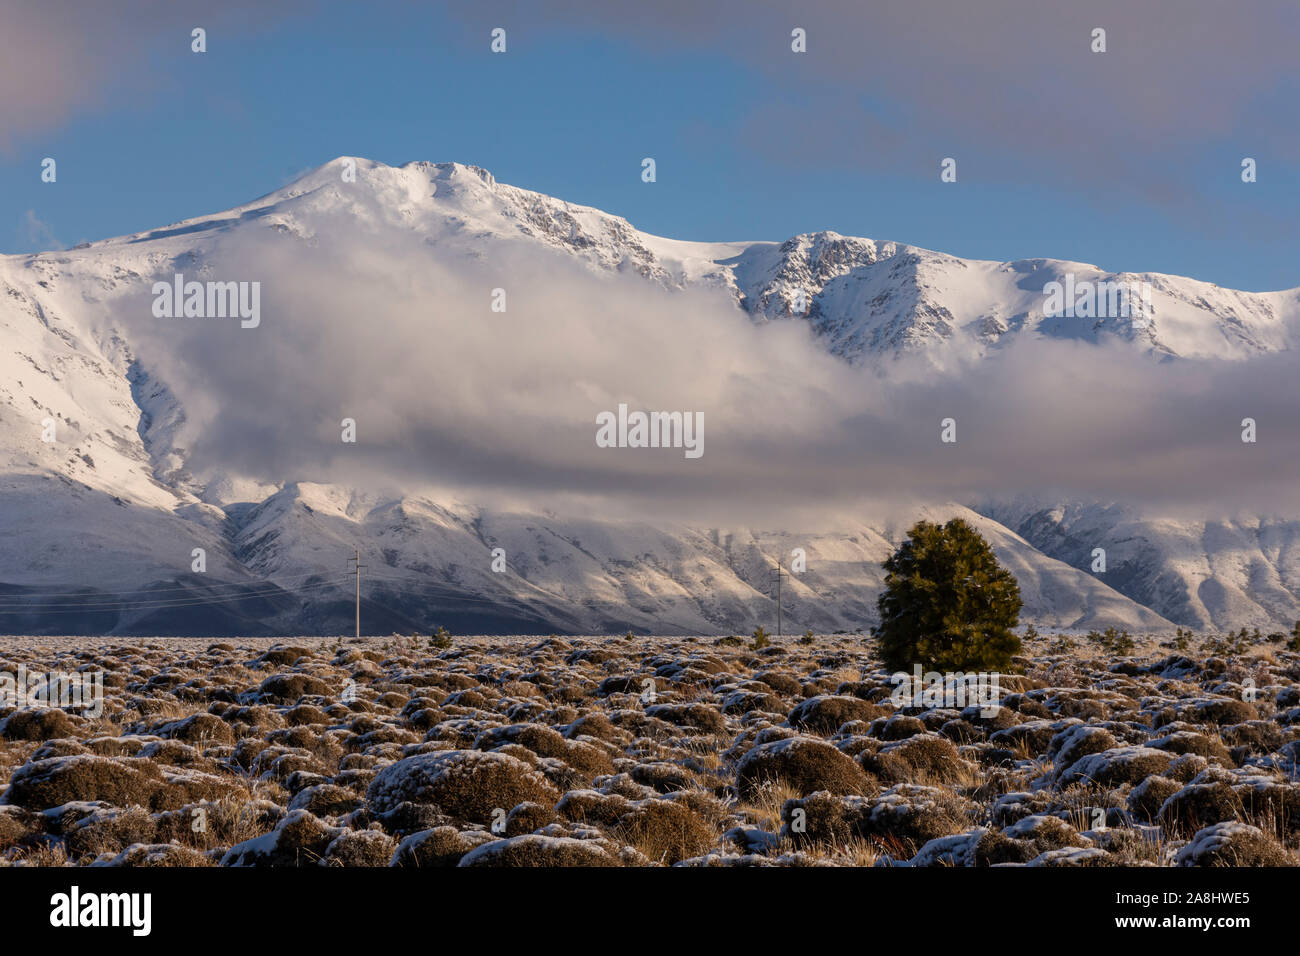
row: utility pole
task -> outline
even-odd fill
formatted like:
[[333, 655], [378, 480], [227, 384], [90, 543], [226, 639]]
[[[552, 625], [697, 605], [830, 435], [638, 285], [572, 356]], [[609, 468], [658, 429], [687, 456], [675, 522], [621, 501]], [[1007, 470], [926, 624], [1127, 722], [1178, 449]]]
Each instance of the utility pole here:
[[782, 578], [787, 574], [778, 562], [774, 568], [770, 569], [769, 573], [775, 576], [776, 595], [778, 616], [777, 615], [778, 637], [782, 636]]
[[360, 572], [363, 567], [360, 563], [359, 548], [356, 548], [354, 558], [349, 560], [356, 565], [352, 570], [355, 572], [355, 602], [356, 638], [360, 640]]

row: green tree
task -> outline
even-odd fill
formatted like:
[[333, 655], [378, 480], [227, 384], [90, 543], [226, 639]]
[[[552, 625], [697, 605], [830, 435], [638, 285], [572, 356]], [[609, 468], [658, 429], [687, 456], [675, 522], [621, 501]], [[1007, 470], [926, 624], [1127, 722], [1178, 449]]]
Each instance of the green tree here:
[[963, 519], [953, 519], [943, 525], [921, 520], [910, 529], [907, 540], [882, 564], [886, 571], [885, 588], [877, 601], [882, 623], [874, 630], [879, 639], [881, 658], [892, 671], [910, 671], [915, 664], [936, 671], [1006, 671], [1022, 646], [1014, 632], [1022, 604], [1017, 583], [1011, 573], [999, 565], [988, 543]]

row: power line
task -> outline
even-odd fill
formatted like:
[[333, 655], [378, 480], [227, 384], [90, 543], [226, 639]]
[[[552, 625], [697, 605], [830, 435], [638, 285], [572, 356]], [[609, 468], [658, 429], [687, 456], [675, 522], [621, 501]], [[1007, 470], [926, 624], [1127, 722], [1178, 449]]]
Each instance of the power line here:
[[[285, 594], [300, 595], [313, 591], [341, 590], [347, 578], [353, 578], [356, 628], [359, 637], [360, 570], [370, 567], [359, 562], [359, 549], [354, 549], [354, 556], [349, 558], [346, 576], [324, 578], [318, 573], [301, 574], [251, 585], [225, 583], [201, 589], [184, 587], [128, 590], [121, 594], [141, 594], [140, 598], [117, 598], [80, 592], [65, 592], [73, 601], [28, 603], [17, 599], [28, 595], [8, 594], [9, 601], [0, 601], [0, 617], [15, 616], [20, 613], [59, 614], [111, 613], [232, 604], [251, 599]], [[530, 594], [506, 594], [499, 598], [476, 596], [445, 585], [421, 582], [416, 576], [371, 575], [371, 580], [396, 585], [432, 600], [444, 600], [448, 603], [527, 607], [534, 601], [565, 604], [578, 603], [588, 607], [600, 606], [621, 607], [626, 603], [617, 600], [573, 599], [562, 594], [552, 593], [525, 579], [518, 579], [530, 588]], [[782, 631], [780, 579], [778, 574], [778, 635]], [[184, 591], [176, 596], [149, 600], [151, 594]], [[57, 596], [61, 592], [33, 592], [30, 597]], [[294, 587], [289, 582], [303, 579], [310, 581]], [[779, 566], [769, 572], [786, 574]], [[219, 589], [231, 589], [229, 593], [212, 593]]]
[[[85, 588], [75, 591], [26, 592], [0, 595], [6, 597], [88, 597]], [[154, 588], [124, 589], [114, 593], [125, 594], [150, 594], [175, 591], [187, 592], [194, 591], [193, 587], [178, 586], [165, 588]], [[259, 579], [251, 585], [244, 585], [237, 582], [227, 582], [206, 586], [210, 589], [225, 588], [236, 588], [250, 586], [258, 586], [265, 583], [270, 583], [268, 579]], [[278, 579], [275, 583], [309, 579], [323, 576], [319, 571], [289, 576]], [[4, 585], [4, 587], [23, 587], [20, 585]]]
[[138, 592], [145, 596], [137, 598], [119, 598], [116, 593], [82, 594], [74, 595], [81, 600], [30, 603], [21, 600], [25, 595], [6, 595], [10, 600], [0, 601], [0, 607], [15, 607], [32, 606], [91, 605], [107, 603], [165, 603], [195, 599], [204, 594], [217, 598], [236, 597], [246, 595], [253, 596], [291, 590], [316, 587], [333, 583], [341, 578], [323, 578], [319, 575], [313, 575], [319, 581], [287, 586], [278, 581], [264, 580], [246, 585], [236, 585], [229, 595], [222, 592], [211, 593], [211, 589], [202, 586], [180, 589], [186, 593], [153, 598], [146, 592]]
[[[122, 610], [140, 610], [230, 603], [252, 598], [325, 589], [341, 589], [348, 578], [355, 578], [357, 572], [352, 566], [353, 559], [349, 559], [349, 569], [346, 574], [293, 588], [282, 587], [279, 582], [268, 581], [247, 587], [234, 585], [245, 589], [230, 593], [201, 596], [197, 588], [184, 589], [188, 595], [163, 598], [153, 601], [145, 599], [117, 599], [103, 595], [76, 594], [80, 601], [46, 602], [33, 603], [18, 601], [0, 602], [0, 615], [38, 610], [42, 613], [71, 613]], [[499, 599], [476, 597], [444, 586], [424, 584], [415, 579], [390, 575], [372, 576], [370, 580], [404, 585], [410, 590], [430, 593], [434, 597], [464, 603], [471, 603], [497, 606], [508, 603], [526, 604], [529, 598], [513, 595]], [[566, 599], [539, 590], [535, 597], [554, 601]], [[594, 602], [618, 606], [616, 601]], [[304, 577], [319, 578], [318, 573]]]
[[[340, 587], [344, 579], [322, 581], [315, 584], [306, 584], [292, 590], [276, 586], [233, 594], [208, 597], [179, 598], [156, 601], [124, 601], [105, 599], [92, 602], [72, 603], [67, 602], [26, 604], [20, 603], [0, 604], [0, 614], [12, 614], [39, 609], [44, 613], [70, 613], [107, 610], [135, 610], [232, 603], [248, 599], [324, 588], [335, 589]], [[43, 610], [48, 607], [62, 610]]]
[[[510, 600], [523, 603], [527, 598], [512, 595], [501, 600], [486, 598], [463, 596], [465, 593], [450, 588], [427, 584], [422, 584], [411, 579], [392, 576], [373, 576], [368, 580], [394, 583], [404, 582], [413, 590], [417, 589], [426, 592], [435, 592], [433, 596], [453, 599], [467, 603], [480, 603], [498, 605]], [[552, 600], [566, 600], [558, 596], [542, 591], [537, 594], [538, 598], [548, 598]], [[621, 603], [613, 601], [595, 603], [605, 603], [613, 605]]]

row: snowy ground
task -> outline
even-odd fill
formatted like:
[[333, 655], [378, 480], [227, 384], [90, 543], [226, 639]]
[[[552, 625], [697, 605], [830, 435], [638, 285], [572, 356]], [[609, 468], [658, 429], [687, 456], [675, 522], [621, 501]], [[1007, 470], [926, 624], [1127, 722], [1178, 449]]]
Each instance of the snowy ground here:
[[1273, 642], [1154, 641], [1120, 653], [1054, 634], [1028, 643], [1021, 674], [1002, 675], [997, 707], [894, 708], [888, 676], [862, 636], [787, 637], [757, 650], [745, 639], [658, 637], [456, 637], [443, 649], [422, 638], [272, 640], [7, 638], [0, 642], [0, 671], [104, 671], [103, 715], [0, 706], [0, 858], [14, 865], [532, 866], [641, 865], [1291, 865], [1300, 859], [1300, 656]]

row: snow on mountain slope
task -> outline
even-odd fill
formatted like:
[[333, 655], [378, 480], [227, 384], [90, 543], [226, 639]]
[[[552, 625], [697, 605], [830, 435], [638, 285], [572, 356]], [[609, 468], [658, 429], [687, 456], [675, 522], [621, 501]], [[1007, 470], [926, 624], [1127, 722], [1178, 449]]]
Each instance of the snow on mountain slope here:
[[[772, 319], [804, 315], [834, 353], [855, 361], [925, 349], [942, 342], [957, 347], [959, 355], [981, 354], [1012, 336], [1028, 333], [1096, 342], [1104, 334], [1129, 340], [1144, 348], [1173, 356], [1238, 358], [1290, 348], [1300, 299], [1295, 291], [1263, 294], [1242, 293], [1189, 279], [1153, 274], [1107, 273], [1091, 265], [1043, 259], [1003, 263], [966, 260], [900, 245], [822, 233], [792, 238], [776, 250], [752, 246], [738, 258], [733, 273], [750, 311]], [[1044, 317], [1044, 286], [1063, 281], [1069, 273], [1076, 283], [1150, 284], [1152, 309], [1145, 328], [1129, 317], [1082, 318]], [[799, 312], [801, 292], [807, 303]]]
[[[483, 621], [593, 632], [746, 633], [775, 617], [770, 570], [779, 559], [788, 568], [794, 547], [805, 549], [807, 571], [790, 575], [782, 593], [787, 630], [853, 630], [875, 620], [875, 599], [883, 583], [882, 560], [900, 543], [906, 528], [875, 529], [863, 523], [822, 535], [691, 528], [519, 512], [493, 512], [410, 497], [396, 501], [364, 498], [321, 486], [293, 484], [244, 515], [235, 546], [246, 564], [271, 578], [337, 575], [343, 557], [359, 549], [371, 600], [363, 614], [379, 613], [397, 624], [453, 614], [470, 628]], [[1172, 625], [1087, 575], [1037, 553], [1027, 542], [988, 519], [955, 504], [925, 512], [936, 521], [959, 515], [976, 524], [1020, 583], [1028, 616], [1042, 626], [1081, 628], [1114, 624], [1147, 631]], [[503, 549], [504, 569], [493, 571], [493, 550]]]
[[[1043, 258], [1006, 263], [963, 259], [903, 244], [848, 237], [829, 232], [797, 236], [783, 242], [707, 243], [665, 239], [639, 232], [623, 218], [497, 182], [487, 170], [458, 164], [417, 162], [394, 168], [371, 160], [342, 157], [249, 204], [147, 232], [91, 244], [87, 250], [64, 254], [63, 262], [93, 269], [103, 285], [146, 273], [166, 262], [201, 261], [210, 239], [224, 231], [253, 226], [278, 230], [311, 241], [321, 225], [345, 217], [368, 228], [398, 230], [445, 249], [448, 255], [487, 256], [495, 243], [537, 243], [566, 252], [596, 271], [634, 272], [671, 289], [697, 284], [726, 287], [752, 316], [768, 319], [805, 318], [834, 353], [854, 361], [868, 361], [947, 342], [975, 355], [1021, 333], [1094, 341], [1105, 334], [1130, 340], [1140, 347], [1173, 356], [1238, 358], [1291, 348], [1300, 311], [1300, 289], [1268, 293], [1238, 292], [1193, 279], [1150, 273], [1109, 273], [1092, 265]], [[1149, 326], [1137, 329], [1130, 318], [1045, 318], [1044, 286], [1069, 274], [1078, 282], [1147, 282], [1153, 290]], [[344, 172], [355, 167], [356, 182], [343, 181]]]
[[1183, 627], [1225, 630], [1253, 626], [1267, 632], [1300, 619], [1300, 520], [1247, 516], [1216, 520], [1177, 520], [1146, 514], [1118, 505], [1081, 504], [1057, 505], [1021, 499], [982, 507], [983, 513], [1015, 530], [1040, 551], [1078, 568], [1090, 568], [1093, 548], [1105, 546], [1107, 571], [1096, 576], [1115, 590]]
[[[854, 364], [882, 366], [902, 354], [973, 359], [1022, 334], [1096, 341], [1114, 335], [1159, 355], [1246, 357], [1291, 348], [1300, 290], [1253, 295], [1167, 275], [1110, 276], [1091, 266], [1047, 260], [1000, 263], [966, 260], [899, 244], [820, 233], [774, 242], [700, 243], [644, 235], [617, 216], [499, 183], [485, 170], [454, 164], [411, 163], [401, 167], [342, 157], [243, 207], [62, 252], [0, 259], [0, 630], [228, 633], [338, 631], [351, 619], [347, 557], [362, 554], [365, 626], [378, 632], [446, 622], [463, 630], [740, 632], [773, 620], [768, 569], [798, 546], [808, 551], [808, 571], [788, 583], [789, 627], [849, 630], [872, 623], [883, 558], [903, 533], [867, 516], [830, 534], [656, 526], [629, 521], [499, 510], [433, 498], [417, 488], [379, 496], [311, 482], [309, 474], [284, 473], [272, 485], [232, 470], [195, 474], [184, 442], [191, 412], [173, 383], [139, 359], [121, 310], [136, 308], [152, 283], [181, 271], [200, 277], [218, 244], [230, 237], [269, 229], [309, 249], [340, 223], [390, 243], [419, 243], [448, 263], [543, 249], [570, 258], [595, 276], [629, 273], [671, 291], [703, 286], [725, 289], [755, 321], [807, 321], [827, 350]], [[1043, 626], [1160, 628], [1173, 621], [1224, 625], [1293, 615], [1299, 570], [1291, 556], [1289, 524], [1252, 537], [1244, 525], [1171, 526], [1137, 558], [1112, 562], [1135, 570], [1099, 579], [1047, 521], [1015, 513], [980, 517], [953, 504], [933, 513], [963, 513], [976, 523], [1020, 581], [1028, 617]], [[1116, 278], [1151, 282], [1154, 312], [1150, 328], [1136, 329], [1128, 319], [1045, 320], [1043, 286], [1069, 273], [1081, 279]], [[1205, 566], [1186, 563], [1189, 534], [1198, 539]], [[83, 589], [100, 598], [69, 610], [67, 594]], [[506, 551], [506, 571], [491, 570], [492, 548]], [[195, 547], [206, 552], [206, 572], [191, 570]], [[56, 442], [41, 440], [45, 421], [54, 422]]]

